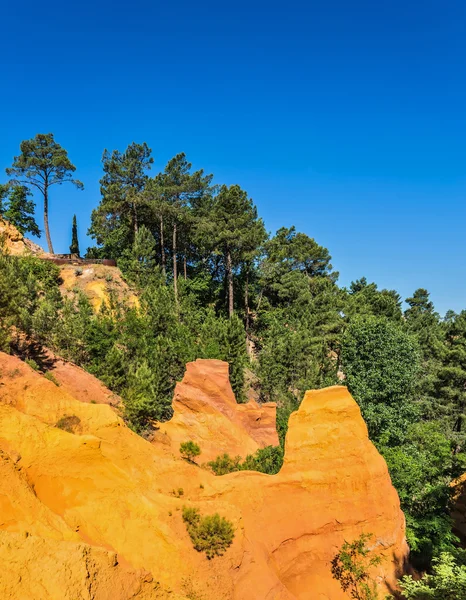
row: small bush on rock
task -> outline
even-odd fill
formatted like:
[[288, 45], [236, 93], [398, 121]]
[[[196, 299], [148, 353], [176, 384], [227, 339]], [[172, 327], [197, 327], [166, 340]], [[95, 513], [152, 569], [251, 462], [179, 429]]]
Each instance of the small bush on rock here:
[[232, 523], [217, 513], [203, 517], [201, 517], [199, 509], [194, 508], [184, 507], [182, 515], [194, 547], [199, 552], [205, 552], [208, 559], [223, 555], [226, 550], [231, 544], [234, 538], [234, 529]]
[[215, 460], [207, 463], [212, 470], [215, 475], [219, 476], [227, 474], [236, 471], [240, 470], [240, 466], [241, 456], [236, 456], [235, 458], [231, 458], [227, 453], [222, 454], [224, 455], [219, 455]]
[[55, 426], [58, 428], [68, 432], [69, 433], [75, 433], [75, 428], [79, 426], [81, 422], [80, 418], [75, 415], [65, 415], [57, 421]]
[[198, 444], [192, 441], [188, 441], [180, 444], [180, 452], [183, 458], [191, 462], [194, 462], [194, 458], [201, 454], [201, 450]]

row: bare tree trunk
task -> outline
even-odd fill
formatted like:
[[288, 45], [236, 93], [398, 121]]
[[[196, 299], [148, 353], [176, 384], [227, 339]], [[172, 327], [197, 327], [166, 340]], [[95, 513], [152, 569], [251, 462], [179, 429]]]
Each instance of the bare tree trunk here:
[[228, 309], [229, 317], [231, 318], [234, 312], [233, 293], [233, 280], [232, 263], [230, 250], [228, 248], [226, 255], [226, 273], [227, 277], [228, 297]]
[[178, 305], [178, 300], [177, 277], [177, 225], [175, 220], [173, 227], [173, 273], [174, 287], [175, 301]]
[[164, 278], [166, 278], [166, 258], [164, 244], [164, 228], [163, 217], [164, 216], [160, 215], [160, 238], [161, 258], [162, 270]]
[[245, 324], [246, 334], [248, 334], [249, 328], [249, 265], [246, 265], [245, 291], [244, 299], [245, 307]]
[[54, 251], [51, 238], [49, 229], [48, 214], [48, 187], [46, 182], [44, 188], [44, 225], [47, 244], [49, 253], [54, 254]]
[[185, 252], [183, 259], [184, 276], [184, 280], [188, 279], [187, 278], [187, 263], [186, 254]]
[[136, 235], [138, 232], [138, 221], [136, 204], [135, 199], [132, 203], [132, 208], [133, 224], [134, 234]]

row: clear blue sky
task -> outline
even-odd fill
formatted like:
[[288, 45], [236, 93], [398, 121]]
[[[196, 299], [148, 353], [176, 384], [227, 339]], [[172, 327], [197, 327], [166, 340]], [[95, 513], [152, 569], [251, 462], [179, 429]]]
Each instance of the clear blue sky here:
[[0, 169], [10, 165], [22, 139], [50, 131], [67, 150], [86, 189], [82, 193], [69, 186], [56, 187], [51, 194], [51, 229], [56, 251], [68, 252], [72, 213], [77, 212], [82, 249], [91, 243], [85, 237], [91, 211], [99, 200], [100, 161], [103, 148], [124, 150], [128, 143], [146, 141], [153, 150], [157, 171], [177, 152], [184, 151], [195, 167], [214, 173], [218, 183], [239, 183], [254, 199], [269, 231], [293, 224], [329, 248], [342, 285], [364, 275], [381, 287], [396, 288], [405, 298], [417, 287], [427, 287], [439, 311], [466, 309], [466, 3], [462, 0], [322, 1], [174, 2], [147, 1], [15, 2], [5, 0], [2, 4], [0, 123]]

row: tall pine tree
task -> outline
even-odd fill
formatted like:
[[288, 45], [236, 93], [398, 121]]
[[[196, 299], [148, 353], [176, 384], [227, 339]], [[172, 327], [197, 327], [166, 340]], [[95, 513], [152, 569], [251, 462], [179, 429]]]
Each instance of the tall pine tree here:
[[76, 169], [69, 159], [66, 150], [54, 140], [54, 134], [38, 134], [33, 138], [20, 143], [21, 154], [15, 157], [11, 168], [6, 169], [7, 174], [13, 177], [12, 183], [30, 186], [37, 188], [43, 196], [44, 208], [43, 218], [46, 238], [49, 252], [54, 253], [48, 220], [49, 208], [49, 190], [52, 185], [60, 185], [68, 181], [79, 189], [83, 189], [83, 184], [78, 180], [72, 178], [72, 174]]

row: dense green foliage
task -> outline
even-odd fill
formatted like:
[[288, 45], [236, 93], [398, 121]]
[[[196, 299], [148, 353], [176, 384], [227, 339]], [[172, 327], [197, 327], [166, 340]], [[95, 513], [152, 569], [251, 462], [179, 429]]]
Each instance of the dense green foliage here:
[[[125, 279], [139, 297], [138, 307], [121, 304], [115, 292], [96, 315], [86, 297], [77, 290], [64, 299], [59, 292], [59, 270], [53, 265], [31, 258], [14, 258], [0, 253], [0, 349], [18, 353], [46, 372], [40, 349], [44, 345], [91, 372], [123, 398], [126, 421], [141, 434], [149, 433], [158, 422], [171, 418], [173, 386], [183, 377], [186, 362], [199, 358], [228, 360], [232, 387], [239, 402], [246, 400], [252, 389], [260, 401], [276, 401], [280, 448], [266, 448], [243, 460], [220, 455], [210, 466], [218, 475], [245, 468], [272, 474], [280, 469], [289, 414], [298, 408], [305, 390], [340, 383], [347, 385], [361, 408], [371, 438], [385, 458], [406, 515], [412, 562], [421, 569], [429, 568], [433, 557], [456, 549], [450, 521], [451, 481], [465, 470], [466, 362], [466, 311], [438, 316], [425, 288], [415, 290], [402, 311], [402, 300], [395, 290], [382, 290], [362, 277], [347, 288], [339, 288], [328, 250], [293, 227], [279, 229], [275, 235], [267, 235], [254, 203], [238, 185], [215, 186], [212, 175], [194, 169], [182, 152], [171, 159], [160, 173], [149, 176], [154, 163], [148, 144], [132, 144], [124, 151], [104, 151], [100, 203], [92, 213], [90, 232], [97, 245], [87, 250], [87, 257], [116, 259]], [[47, 185], [70, 181], [74, 166], [50, 134], [21, 143], [21, 153], [8, 171], [18, 184], [45, 190], [41, 177], [48, 175]], [[22, 217], [32, 216], [27, 193], [14, 209]], [[0, 186], [0, 212], [6, 213], [11, 186]]]
[[31, 198], [31, 194], [27, 187], [20, 185], [0, 186], [0, 216], [8, 221], [17, 228], [20, 233], [24, 235], [29, 233], [37, 237], [40, 237], [40, 231], [34, 217], [35, 209], [35, 204]]
[[246, 470], [256, 471], [268, 474], [274, 474], [278, 473], [282, 465], [283, 459], [283, 450], [281, 446], [266, 446], [268, 447], [258, 449], [254, 455], [247, 455], [243, 462], [240, 456], [232, 457], [225, 453], [219, 456], [213, 461], [207, 462], [208, 465], [216, 475], [224, 475], [235, 471]]
[[232, 523], [217, 513], [203, 517], [198, 509], [184, 507], [182, 515], [194, 547], [198, 552], [205, 552], [208, 559], [223, 555], [234, 539], [234, 529]]
[[432, 574], [426, 574], [419, 580], [415, 580], [410, 576], [403, 577], [400, 585], [406, 600], [466, 600], [466, 567], [464, 563], [462, 564], [452, 555], [448, 553], [443, 553], [433, 560]]

